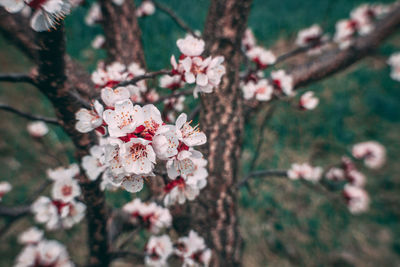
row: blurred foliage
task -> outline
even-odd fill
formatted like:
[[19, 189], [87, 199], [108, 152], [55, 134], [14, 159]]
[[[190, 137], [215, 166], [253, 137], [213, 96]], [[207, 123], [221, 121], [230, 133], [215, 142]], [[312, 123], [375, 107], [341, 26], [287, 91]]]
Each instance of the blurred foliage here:
[[[263, 110], [246, 125], [245, 132], [243, 160], [243, 173], [247, 173], [261, 123], [267, 123], [264, 133], [264, 142], [256, 165], [256, 169], [287, 169], [292, 162], [310, 161], [314, 164], [326, 167], [339, 161], [351, 148], [354, 143], [374, 139], [385, 145], [388, 150], [388, 161], [383, 169], [376, 171], [362, 169], [368, 177], [367, 188], [372, 200], [370, 212], [353, 217], [342, 203], [332, 200], [331, 196], [305, 184], [272, 177], [256, 179], [250, 182], [249, 187], [241, 189], [241, 231], [245, 240], [244, 266], [396, 266], [400, 264], [399, 192], [400, 186], [400, 166], [396, 161], [400, 151], [399, 142], [399, 132], [400, 84], [389, 78], [389, 68], [385, 63], [387, 56], [400, 49], [400, 36], [396, 35], [386, 42], [377, 53], [366, 60], [331, 78], [302, 90], [314, 90], [320, 99], [320, 104], [315, 111], [298, 111], [297, 106], [298, 97], [274, 103], [276, 110], [271, 120], [262, 122]], [[0, 112], [4, 129], [0, 133], [0, 159], [1, 179], [12, 183], [14, 190], [4, 198], [3, 205], [23, 204], [31, 193], [46, 179], [45, 172], [47, 168], [73, 162], [73, 148], [67, 136], [57, 127], [51, 126], [51, 132], [41, 141], [32, 139], [26, 132], [27, 121], [12, 114]], [[310, 0], [306, 1], [286, 0], [255, 0], [249, 22], [260, 44], [281, 52], [289, 50], [298, 30], [316, 23], [320, 23], [332, 36], [337, 19], [347, 18], [350, 10], [365, 1], [353, 0]], [[168, 66], [171, 54], [178, 54], [175, 41], [186, 34], [166, 15], [158, 11], [153, 16], [140, 19], [148, 68], [153, 71]], [[84, 6], [76, 9], [66, 20], [68, 52], [89, 70], [94, 70], [97, 60], [105, 57], [105, 51], [91, 49], [90, 44], [95, 35], [102, 32], [101, 27], [86, 27], [82, 21], [92, 1], [87, 1]], [[44, 115], [54, 115], [51, 104], [31, 86], [3, 83], [0, 92], [0, 100], [21, 109]], [[192, 28], [201, 30], [206, 18], [209, 0], [165, 0], [164, 3], [173, 8]], [[32, 218], [27, 218], [16, 223], [3, 238], [0, 247], [0, 266], [10, 266], [21, 248], [16, 242], [16, 235], [32, 223]], [[85, 235], [77, 234], [87, 226], [83, 223], [71, 230], [45, 234], [50, 238], [54, 237], [64, 241], [76, 263], [84, 263], [87, 247], [76, 244], [85, 242]], [[4, 40], [0, 39], [0, 60], [1, 72], [28, 72], [32, 64]], [[113, 206], [120, 207], [135, 196], [125, 192], [107, 192], [107, 199]], [[135, 241], [135, 247], [143, 247], [146, 234], [142, 232], [141, 238]], [[191, 108], [195, 101], [189, 99]]]

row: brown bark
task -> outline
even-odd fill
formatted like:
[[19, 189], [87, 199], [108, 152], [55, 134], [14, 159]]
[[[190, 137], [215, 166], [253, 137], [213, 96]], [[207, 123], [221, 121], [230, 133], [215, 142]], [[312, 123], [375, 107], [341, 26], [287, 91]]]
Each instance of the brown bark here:
[[240, 164], [241, 146], [244, 124], [242, 94], [239, 88], [239, 66], [242, 59], [240, 49], [241, 39], [245, 29], [250, 8], [251, 0], [213, 0], [211, 4], [205, 27], [204, 34], [208, 53], [214, 56], [221, 55], [225, 57], [226, 74], [219, 87], [214, 89], [214, 93], [201, 95], [202, 106], [201, 115], [201, 128], [207, 135], [208, 141], [203, 151], [208, 160], [208, 168], [209, 174], [207, 187], [201, 192], [201, 203], [190, 205], [192, 220], [192, 226], [206, 238], [208, 246], [213, 249], [212, 266], [235, 266], [240, 265], [241, 255], [241, 239], [238, 228], [237, 199], [237, 193], [236, 186]]
[[141, 33], [135, 12], [135, 5], [133, 0], [127, 0], [120, 6], [116, 5], [110, 0], [101, 0], [100, 3], [103, 16], [102, 24], [104, 29], [106, 40], [105, 45], [108, 55], [108, 62], [118, 61], [127, 65], [133, 62], [136, 62], [144, 68], [146, 65], [142, 46]]

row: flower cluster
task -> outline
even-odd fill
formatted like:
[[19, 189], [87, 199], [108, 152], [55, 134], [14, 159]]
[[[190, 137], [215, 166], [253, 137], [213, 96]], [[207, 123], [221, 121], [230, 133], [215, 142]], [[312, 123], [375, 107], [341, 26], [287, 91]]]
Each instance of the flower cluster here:
[[71, 6], [68, 0], [11, 0], [7, 1], [0, 1], [0, 6], [3, 6], [8, 12], [12, 13], [16, 13], [21, 11], [27, 6], [34, 10], [34, 13], [31, 19], [30, 24], [32, 28], [36, 31], [40, 32], [49, 30], [57, 25], [60, 20], [64, 19], [65, 16], [69, 14]]
[[320, 167], [314, 167], [307, 163], [300, 164], [296, 163], [294, 163], [288, 171], [287, 174], [290, 179], [294, 180], [303, 179], [312, 182], [316, 182], [320, 180], [322, 175], [323, 169]]
[[138, 17], [149, 16], [154, 14], [155, 12], [155, 8], [154, 3], [150, 0], [145, 0], [137, 7], [136, 12], [136, 16]]
[[172, 222], [172, 217], [168, 209], [161, 207], [154, 203], [144, 203], [139, 199], [137, 198], [123, 206], [122, 210], [128, 214], [131, 222], [136, 225], [140, 224], [146, 228], [150, 231], [155, 234], [160, 233], [161, 229], [170, 227]]
[[336, 24], [336, 30], [335, 34], [334, 39], [339, 45], [340, 49], [345, 49], [352, 45], [355, 36], [360, 35], [365, 35], [370, 33], [374, 28], [374, 24], [377, 19], [379, 19], [390, 11], [390, 6], [384, 5], [378, 5], [364, 4], [351, 11], [349, 19], [345, 19], [339, 20]]
[[199, 131], [197, 127], [192, 127], [188, 121], [186, 114], [181, 114], [176, 121], [175, 125], [168, 125], [163, 122], [160, 112], [153, 104], [142, 106], [132, 104], [130, 92], [125, 86], [113, 90], [108, 87], [101, 89], [101, 99], [106, 104], [105, 109], [99, 102], [95, 102], [95, 110], [82, 109], [76, 113], [77, 120], [76, 129], [82, 133], [101, 128], [102, 133], [108, 136], [102, 139], [101, 143], [91, 149], [90, 154], [82, 159], [82, 165], [89, 177], [94, 180], [103, 172], [103, 180], [108, 181], [114, 186], [122, 187], [130, 192], [139, 192], [143, 187], [143, 178], [154, 176], [153, 172], [157, 158], [165, 162], [171, 182], [165, 186], [166, 203], [171, 204], [177, 202], [182, 203], [187, 199], [191, 200], [195, 198], [206, 184], [207, 172], [205, 168], [207, 163], [199, 152], [192, 148], [206, 143], [206, 135]]
[[[190, 84], [196, 84], [194, 91], [195, 98], [199, 92], [206, 93], [211, 93], [215, 87], [219, 85], [222, 77], [226, 71], [223, 63], [225, 57], [219, 56], [212, 58], [211, 56], [204, 59], [201, 55], [204, 51], [205, 44], [203, 40], [195, 38], [191, 34], [182, 39], [177, 39], [177, 45], [181, 53], [178, 63], [173, 55], [171, 58], [171, 62], [173, 69], [173, 75], [180, 75], [183, 82]], [[179, 78], [175, 77], [175, 83], [180, 84]]]
[[242, 39], [242, 48], [245, 52], [246, 56], [252, 61], [254, 62], [259, 70], [265, 69], [269, 66], [275, 63], [276, 59], [276, 57], [272, 52], [272, 51], [266, 49], [260, 46], [257, 46], [256, 41], [256, 40], [252, 31], [248, 28], [249, 29], [246, 29], [245, 33]]
[[304, 110], [312, 110], [316, 108], [319, 103], [319, 99], [318, 98], [314, 96], [314, 92], [310, 91], [309, 91], [305, 93], [300, 97], [299, 106], [300, 108]]
[[75, 266], [70, 259], [67, 251], [64, 245], [54, 240], [49, 240], [43, 239], [43, 232], [35, 228], [31, 228], [19, 235], [19, 242], [25, 246], [16, 259], [15, 267], [47, 266], [66, 267], [71, 267]]
[[148, 242], [145, 249], [146, 255], [145, 262], [147, 266], [168, 266], [167, 260], [171, 255], [175, 255], [183, 261], [183, 266], [191, 266], [196, 267], [205, 266], [203, 267], [209, 266], [211, 258], [211, 250], [207, 248], [203, 238], [198, 235], [195, 231], [191, 230], [188, 236], [179, 238], [174, 247], [169, 236], [163, 235], [158, 237], [154, 236], [151, 237]]
[[12, 190], [12, 187], [10, 183], [6, 182], [0, 182], [0, 201], [1, 201], [4, 195]]
[[391, 55], [387, 62], [392, 68], [390, 76], [393, 80], [398, 81], [400, 81], [400, 52], [398, 52]]
[[41, 196], [31, 205], [31, 210], [35, 215], [35, 220], [40, 223], [45, 223], [48, 230], [55, 230], [61, 228], [70, 228], [75, 224], [80, 222], [83, 218], [85, 214], [86, 206], [82, 203], [74, 199], [79, 196], [81, 192], [80, 188], [74, 177], [79, 174], [79, 168], [75, 163], [66, 168], [59, 168], [52, 170], [48, 170], [48, 176], [54, 183], [51, 192], [51, 198], [43, 196]]
[[328, 35], [324, 35], [322, 29], [319, 25], [315, 24], [310, 27], [302, 30], [298, 33], [296, 41], [296, 45], [300, 47], [310, 47], [310, 49], [306, 52], [310, 55], [316, 55], [321, 54], [321, 52], [327, 48], [327, 47], [326, 43], [329, 38]]

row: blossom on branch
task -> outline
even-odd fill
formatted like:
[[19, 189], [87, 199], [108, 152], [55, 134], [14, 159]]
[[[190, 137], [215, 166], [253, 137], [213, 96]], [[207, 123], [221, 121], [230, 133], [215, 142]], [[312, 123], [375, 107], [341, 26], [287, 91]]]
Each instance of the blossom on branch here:
[[175, 250], [175, 254], [180, 257], [183, 261], [183, 266], [208, 266], [211, 259], [211, 250], [206, 247], [204, 239], [198, 235], [199, 234], [191, 229], [188, 236], [179, 238]]
[[289, 178], [293, 180], [303, 179], [312, 182], [316, 182], [320, 180], [322, 173], [323, 169], [320, 167], [313, 167], [307, 163], [300, 164], [296, 163], [292, 164], [291, 168], [287, 173]]
[[145, 262], [146, 266], [161, 267], [168, 267], [167, 259], [172, 255], [173, 251], [173, 244], [168, 235], [163, 235], [161, 236], [151, 236], [149, 240], [146, 245], [145, 251], [146, 253]]
[[310, 27], [302, 30], [298, 33], [296, 41], [296, 45], [300, 47], [312, 47], [306, 52], [310, 55], [317, 55], [321, 53], [326, 47], [326, 42], [329, 38], [328, 36], [323, 34], [322, 28], [319, 25], [315, 24]]
[[265, 69], [276, 62], [276, 57], [272, 52], [272, 51], [264, 49], [263, 47], [258, 46], [254, 46], [246, 52], [246, 56], [251, 59], [251, 60], [257, 64], [258, 69]]
[[363, 159], [366, 166], [370, 168], [375, 169], [382, 167], [386, 160], [386, 150], [384, 146], [377, 142], [373, 141], [367, 141], [369, 142], [365, 142], [354, 145], [352, 149], [352, 154], [355, 158], [359, 159]]
[[12, 187], [10, 183], [6, 182], [0, 182], [0, 201], [1, 201], [4, 195], [12, 190]]
[[246, 99], [250, 99], [254, 98], [258, 100], [259, 101], [268, 101], [272, 98], [274, 90], [273, 86], [271, 86], [267, 79], [260, 79], [258, 82], [250, 81], [243, 85], [242, 86], [242, 90], [244, 94], [244, 98]]
[[273, 71], [271, 72], [271, 76], [275, 90], [279, 93], [283, 93], [288, 96], [292, 96], [294, 94], [293, 89], [293, 80], [292, 76], [288, 74], [283, 70], [276, 70], [278, 71]]
[[391, 67], [392, 68], [391, 71], [390, 76], [393, 80], [398, 81], [400, 81], [400, 52], [399, 52], [392, 54], [389, 58], [387, 62]]
[[32, 227], [27, 230], [21, 233], [18, 237], [18, 242], [21, 244], [25, 245], [29, 245], [36, 244], [42, 240], [44, 232], [35, 227]]
[[369, 197], [366, 191], [363, 189], [359, 187], [353, 185], [347, 184], [344, 189], [343, 194], [346, 200], [349, 209], [351, 213], [356, 214], [358, 214], [367, 211], [369, 207]]
[[103, 18], [103, 16], [101, 10], [100, 4], [96, 2], [94, 2], [91, 6], [85, 18], [85, 21], [86, 25], [91, 26], [92, 26], [95, 24], [100, 22]]
[[153, 2], [150, 0], [144, 0], [136, 9], [136, 16], [139, 17], [149, 16], [154, 14], [156, 9]]
[[309, 91], [305, 93], [300, 97], [299, 105], [301, 109], [310, 110], [312, 110], [316, 108], [319, 102], [319, 100], [318, 98], [314, 96], [314, 92], [310, 91]]
[[40, 121], [35, 121], [37, 122], [32, 122], [28, 123], [27, 128], [28, 132], [31, 136], [36, 138], [40, 138], [47, 134], [49, 131], [48, 127], [47, 126], [44, 122]]

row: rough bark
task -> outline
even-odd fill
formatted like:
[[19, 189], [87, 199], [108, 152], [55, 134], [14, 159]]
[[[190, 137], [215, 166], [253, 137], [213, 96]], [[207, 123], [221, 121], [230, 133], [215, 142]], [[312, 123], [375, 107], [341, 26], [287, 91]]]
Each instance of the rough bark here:
[[141, 33], [135, 12], [135, 5], [133, 0], [124, 2], [121, 6], [116, 5], [110, 0], [100, 0], [103, 17], [102, 23], [106, 39], [105, 45], [108, 55], [108, 62], [117, 61], [127, 64], [125, 65], [135, 62], [145, 68], [145, 61], [142, 44]]
[[193, 226], [206, 238], [208, 244], [213, 250], [212, 266], [235, 266], [240, 265], [241, 255], [241, 239], [238, 227], [238, 218], [237, 193], [236, 186], [240, 164], [241, 146], [244, 122], [242, 97], [239, 88], [239, 66], [242, 59], [240, 49], [241, 39], [245, 29], [250, 8], [251, 0], [215, 0], [211, 2], [203, 36], [206, 42], [207, 52], [213, 56], [220, 55], [225, 57], [226, 74], [223, 79], [220, 86], [212, 93], [202, 95], [201, 100], [202, 105], [201, 116], [201, 128], [207, 135], [208, 141], [203, 151], [208, 160], [208, 168], [209, 174], [207, 187], [201, 192], [201, 202], [190, 206]]

